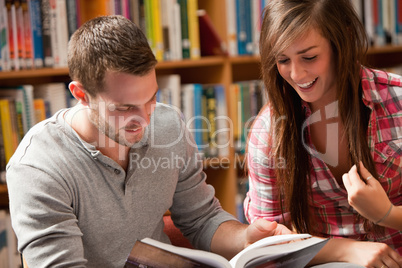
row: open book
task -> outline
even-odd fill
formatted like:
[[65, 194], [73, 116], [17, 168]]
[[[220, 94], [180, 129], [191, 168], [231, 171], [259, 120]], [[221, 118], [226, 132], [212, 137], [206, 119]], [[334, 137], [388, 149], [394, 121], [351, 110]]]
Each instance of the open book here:
[[329, 239], [323, 239], [312, 236], [308, 234], [291, 234], [289, 235], [278, 235], [265, 238], [258, 241], [243, 250], [229, 261], [219, 255], [209, 252], [198, 250], [178, 247], [164, 243], [148, 238], [136, 242], [126, 261], [125, 268], [138, 267], [152, 267], [156, 268], [167, 267], [211, 267], [222, 268], [275, 267], [293, 267], [291, 268], [304, 267], [311, 260], [326, 243]]

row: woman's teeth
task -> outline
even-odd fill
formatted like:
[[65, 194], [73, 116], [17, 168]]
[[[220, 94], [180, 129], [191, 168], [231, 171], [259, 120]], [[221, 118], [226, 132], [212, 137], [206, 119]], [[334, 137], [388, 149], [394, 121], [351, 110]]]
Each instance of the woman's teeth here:
[[304, 88], [309, 88], [317, 79], [316, 77], [313, 81], [301, 84], [297, 84], [299, 87]]

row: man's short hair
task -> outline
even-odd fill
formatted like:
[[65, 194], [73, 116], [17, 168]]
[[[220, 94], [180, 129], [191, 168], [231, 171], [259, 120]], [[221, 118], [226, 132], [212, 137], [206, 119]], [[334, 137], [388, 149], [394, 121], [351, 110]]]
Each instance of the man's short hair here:
[[81, 26], [72, 36], [69, 42], [68, 49], [68, 63], [70, 78], [81, 83], [88, 94], [94, 97], [99, 93], [103, 91], [104, 79], [106, 71], [118, 72], [122, 72], [140, 76], [147, 74], [155, 67], [157, 62], [146, 37], [139, 27], [133, 22], [122, 16], [116, 15], [110, 16], [101, 16], [88, 21]]

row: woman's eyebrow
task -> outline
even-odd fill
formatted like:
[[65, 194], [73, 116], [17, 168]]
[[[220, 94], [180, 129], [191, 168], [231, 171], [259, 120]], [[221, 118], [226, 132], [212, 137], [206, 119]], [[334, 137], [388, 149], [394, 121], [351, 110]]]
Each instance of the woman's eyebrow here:
[[297, 54], [301, 54], [305, 53], [310, 50], [314, 48], [317, 48], [317, 46], [311, 46], [298, 52], [297, 53]]

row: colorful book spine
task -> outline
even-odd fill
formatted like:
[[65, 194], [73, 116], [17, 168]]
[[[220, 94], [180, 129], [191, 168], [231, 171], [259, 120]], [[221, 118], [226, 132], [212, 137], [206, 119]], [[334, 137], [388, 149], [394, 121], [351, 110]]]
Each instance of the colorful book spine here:
[[1, 70], [6, 71], [11, 70], [10, 56], [8, 40], [8, 20], [7, 11], [5, 7], [5, 0], [0, 0], [0, 53], [0, 66]]
[[21, 70], [26, 68], [26, 62], [25, 58], [26, 58], [25, 48], [24, 27], [24, 21], [22, 5], [20, 0], [15, 0], [16, 21], [16, 29], [17, 49], [16, 59], [18, 62], [18, 64]]
[[42, 98], [36, 98], [34, 99], [33, 108], [34, 106], [35, 119], [36, 123], [40, 122], [46, 119], [46, 109], [45, 100]]
[[198, 8], [198, 0], [187, 0], [187, 4], [188, 24], [189, 37], [190, 47], [190, 58], [193, 59], [198, 59], [201, 57], [200, 46], [200, 39], [199, 24], [197, 12]]
[[128, 19], [131, 20], [130, 7], [130, 0], [121, 0], [121, 4], [122, 14], [124, 16]]
[[204, 147], [203, 144], [203, 120], [202, 115], [203, 117], [202, 107], [203, 89], [201, 84], [193, 84], [194, 86], [193, 92], [194, 100], [193, 98], [194, 106], [194, 117], [190, 119], [194, 120], [194, 138], [198, 148], [199, 152], [203, 152]]
[[172, 60], [181, 60], [183, 59], [182, 52], [182, 37], [181, 18], [180, 14], [181, 10], [180, 5], [175, 1], [177, 0], [169, 0], [172, 1], [172, 17], [173, 23], [172, 21], [173, 27], [172, 40], [173, 42], [171, 46], [172, 50]]
[[41, 9], [40, 0], [26, 0], [28, 1], [28, 5], [31, 21], [31, 33], [32, 37], [33, 49], [34, 67], [37, 68], [42, 68], [44, 65], [43, 58], [44, 60], [43, 47], [42, 32], [41, 13]]
[[399, 46], [400, 45], [402, 44], [402, 0], [395, 0], [395, 10], [396, 28], [396, 42]]
[[18, 50], [17, 34], [16, 15], [15, 6], [13, 1], [11, 0], [6, 0], [6, 5], [8, 25], [8, 44], [9, 48], [10, 58], [11, 69], [17, 70], [19, 69], [18, 54], [17, 56]]
[[100, 1], [96, 0], [80, 0], [79, 4], [80, 24], [82, 24], [91, 19], [100, 16], [109, 15], [114, 14], [114, 11], [112, 11], [113, 6], [113, 2], [109, 2], [114, 0], [104, 0]]
[[241, 55], [252, 54], [252, 42], [251, 31], [250, 2], [246, 0], [236, 0], [237, 22], [237, 34], [238, 54]]
[[52, 19], [50, 1], [52, 0], [41, 0], [41, 10], [42, 32], [43, 51], [44, 57], [44, 66], [47, 67], [53, 67], [54, 65], [54, 61], [52, 49], [52, 39], [54, 36], [52, 37], [52, 23]]
[[180, 10], [181, 28], [181, 36], [182, 58], [185, 59], [189, 59], [190, 57], [190, 45], [189, 34], [188, 15], [187, 0], [178, 0], [178, 2], [180, 6]]
[[207, 135], [206, 144], [208, 145], [205, 151], [205, 156], [210, 157], [214, 157], [218, 156], [218, 151], [216, 137], [217, 128], [216, 123], [216, 103], [215, 90], [214, 85], [206, 85], [204, 88], [204, 92], [206, 103], [206, 116], [204, 121], [208, 123], [207, 132], [204, 133]]
[[[7, 164], [5, 154], [4, 142], [2, 126], [1, 121], [0, 119], [0, 182], [6, 183], [5, 179], [4, 182], [1, 177], [3, 174], [1, 173], [5, 173], [6, 165]], [[1, 249], [1, 245], [0, 247]]]
[[20, 139], [18, 127], [18, 121], [16, 107], [16, 103], [15, 99], [9, 99], [9, 111], [11, 124], [12, 134], [12, 140], [13, 152], [15, 151], [20, 141]]
[[74, 0], [70, 0], [66, 1], [67, 20], [68, 22], [68, 36], [70, 40], [71, 35], [78, 29], [77, 12], [77, 7], [76, 3], [78, 3]]
[[230, 118], [228, 117], [228, 113], [225, 89], [223, 85], [217, 84], [214, 88], [215, 92], [216, 104], [216, 127], [217, 129], [215, 138], [218, 150], [218, 157], [225, 157], [229, 156], [230, 136], [231, 129], [229, 127]]
[[227, 55], [226, 45], [221, 38], [211, 20], [207, 12], [201, 9], [197, 11], [199, 22], [200, 47], [201, 51], [201, 56], [220, 55]]
[[8, 162], [14, 152], [13, 137], [11, 120], [9, 104], [9, 100], [7, 99], [0, 99], [0, 117], [1, 121], [3, 138], [5, 155], [6, 162]]
[[155, 56], [158, 61], [163, 61], [164, 57], [163, 37], [161, 20], [161, 16], [160, 1], [158, 0], [151, 0], [152, 2], [151, 7], [152, 5], [152, 11], [151, 9], [152, 14], [153, 24], [153, 30], [154, 38], [153, 36], [154, 42]]
[[113, 2], [114, 6], [114, 14], [117, 15], [122, 15], [122, 11], [121, 4], [120, 0], [113, 0], [114, 4]]
[[18, 101], [15, 102], [16, 113], [17, 131], [19, 143], [21, 141], [25, 133], [24, 132], [23, 115], [23, 103], [22, 103]]
[[144, 5], [145, 21], [146, 31], [145, 31], [148, 41], [149, 44], [155, 56], [156, 54], [156, 50], [154, 36], [153, 18], [152, 5], [152, 0], [144, 0]]
[[383, 20], [383, 6], [382, 1], [384, 0], [373, 0], [373, 4], [374, 22], [374, 45], [377, 46], [384, 46], [386, 42], [385, 38], [385, 34]]
[[27, 69], [29, 69], [33, 68], [34, 63], [33, 52], [33, 48], [31, 30], [31, 21], [27, 0], [21, 0], [21, 6], [22, 10], [23, 22], [24, 27], [23, 31], [25, 50], [25, 65]]
[[236, 4], [236, 0], [226, 0], [226, 4], [227, 28], [228, 52], [230, 56], [234, 56], [238, 55], [237, 34], [237, 23]]
[[130, 13], [131, 19], [138, 27], [140, 24], [140, 5], [139, 0], [130, 0]]
[[67, 54], [68, 46], [67, 48], [69, 38], [68, 33], [68, 25], [67, 16], [66, 1], [68, 0], [56, 0], [56, 31], [58, 43], [59, 60], [58, 67], [67, 67]]

